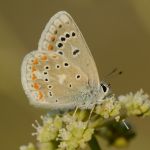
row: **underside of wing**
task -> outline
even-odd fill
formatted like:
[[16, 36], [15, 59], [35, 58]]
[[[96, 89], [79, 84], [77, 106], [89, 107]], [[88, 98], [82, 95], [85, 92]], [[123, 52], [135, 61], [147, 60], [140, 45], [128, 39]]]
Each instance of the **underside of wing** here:
[[41, 36], [39, 43], [38, 50], [43, 51], [49, 51], [49, 52], [53, 51], [64, 56], [66, 58], [73, 64], [77, 66], [87, 75], [89, 82], [90, 86], [99, 86], [99, 78], [96, 66], [94, 60], [90, 51], [79, 29], [76, 24], [72, 18], [67, 12], [63, 11], [56, 13], [50, 20], [46, 26]]
[[54, 52], [48, 53], [50, 52], [42, 51], [34, 51], [30, 53], [24, 58], [24, 60], [22, 66], [22, 82], [25, 92], [29, 98], [32, 105], [33, 104], [42, 107], [55, 109], [59, 108], [63, 109], [64, 108], [71, 108], [75, 106], [79, 103], [81, 104], [85, 101], [82, 98], [82, 101], [78, 102], [79, 98], [82, 94], [82, 93], [88, 89], [88, 78], [86, 74], [77, 66], [76, 66], [71, 62], [63, 56]]

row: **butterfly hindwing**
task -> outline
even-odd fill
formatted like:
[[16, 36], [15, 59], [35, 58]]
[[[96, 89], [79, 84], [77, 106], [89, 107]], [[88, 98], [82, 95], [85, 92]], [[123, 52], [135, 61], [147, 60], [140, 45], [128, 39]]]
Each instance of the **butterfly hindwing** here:
[[75, 65], [79, 67], [88, 76], [90, 85], [93, 86], [99, 86], [99, 78], [96, 66], [94, 60], [90, 51], [79, 29], [76, 24], [72, 18], [67, 12], [63, 11], [56, 13], [50, 20], [46, 26], [40, 38], [38, 50], [47, 51], [52, 52], [50, 51], [54, 51], [64, 56]]
[[76, 106], [78, 102], [75, 98], [81, 91], [85, 90], [88, 85], [88, 78], [86, 74], [78, 67], [73, 64], [67, 59], [63, 56], [54, 52], [48, 53], [50, 52], [38, 51], [34, 51], [30, 53], [24, 58], [24, 60], [22, 66], [22, 83], [26, 93], [29, 98], [31, 103], [37, 106], [41, 106], [49, 108], [64, 108]]

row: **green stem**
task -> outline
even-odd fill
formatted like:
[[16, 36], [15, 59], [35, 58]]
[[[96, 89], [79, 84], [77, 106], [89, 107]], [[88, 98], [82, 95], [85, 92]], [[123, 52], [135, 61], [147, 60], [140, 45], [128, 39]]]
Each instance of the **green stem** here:
[[89, 141], [89, 145], [91, 149], [92, 150], [102, 150], [95, 136], [93, 135], [91, 140]]

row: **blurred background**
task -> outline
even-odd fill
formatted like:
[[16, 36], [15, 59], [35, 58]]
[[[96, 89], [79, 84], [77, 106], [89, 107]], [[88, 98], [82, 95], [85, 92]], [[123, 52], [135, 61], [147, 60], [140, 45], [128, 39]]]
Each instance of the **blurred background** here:
[[[26, 144], [30, 141], [35, 141], [31, 134], [34, 130], [31, 126], [35, 119], [40, 120], [40, 115], [44, 114], [48, 111], [35, 108], [29, 105], [28, 100], [23, 91], [20, 79], [20, 69], [23, 58], [26, 54], [32, 50], [37, 49], [38, 42], [40, 35], [46, 24], [52, 15], [61, 10], [65, 10], [71, 14], [82, 32], [91, 50], [96, 62], [101, 80], [106, 74], [110, 72], [116, 67], [124, 71], [123, 75], [112, 79], [111, 82], [113, 92], [118, 95], [127, 93], [131, 91], [135, 92], [141, 88], [146, 92], [150, 94], [150, 87], [149, 83], [150, 79], [150, 22], [150, 0], [115, 0], [111, 1], [95, 0], [41, 0], [25, 0], [27, 1], [16, 0], [10, 1], [6, 0], [0, 0], [0, 82], [0, 99], [1, 103], [0, 107], [0, 149], [5, 150], [16, 150], [21, 144]], [[124, 149], [131, 150], [142, 150], [140, 149], [149, 150], [150, 148], [150, 141], [149, 143], [150, 135], [150, 118], [141, 119], [131, 118], [130, 120], [132, 121], [138, 134], [136, 138]]]

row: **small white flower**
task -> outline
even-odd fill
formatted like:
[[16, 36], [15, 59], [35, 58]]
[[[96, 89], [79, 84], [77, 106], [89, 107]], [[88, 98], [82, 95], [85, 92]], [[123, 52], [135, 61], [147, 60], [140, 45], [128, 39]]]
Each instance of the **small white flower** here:
[[113, 117], [119, 115], [120, 113], [121, 106], [115, 98], [114, 96], [107, 98], [102, 102], [104, 103], [100, 103], [102, 104], [96, 106], [96, 114], [97, 114], [104, 118], [104, 119], [108, 119], [109, 117]]

